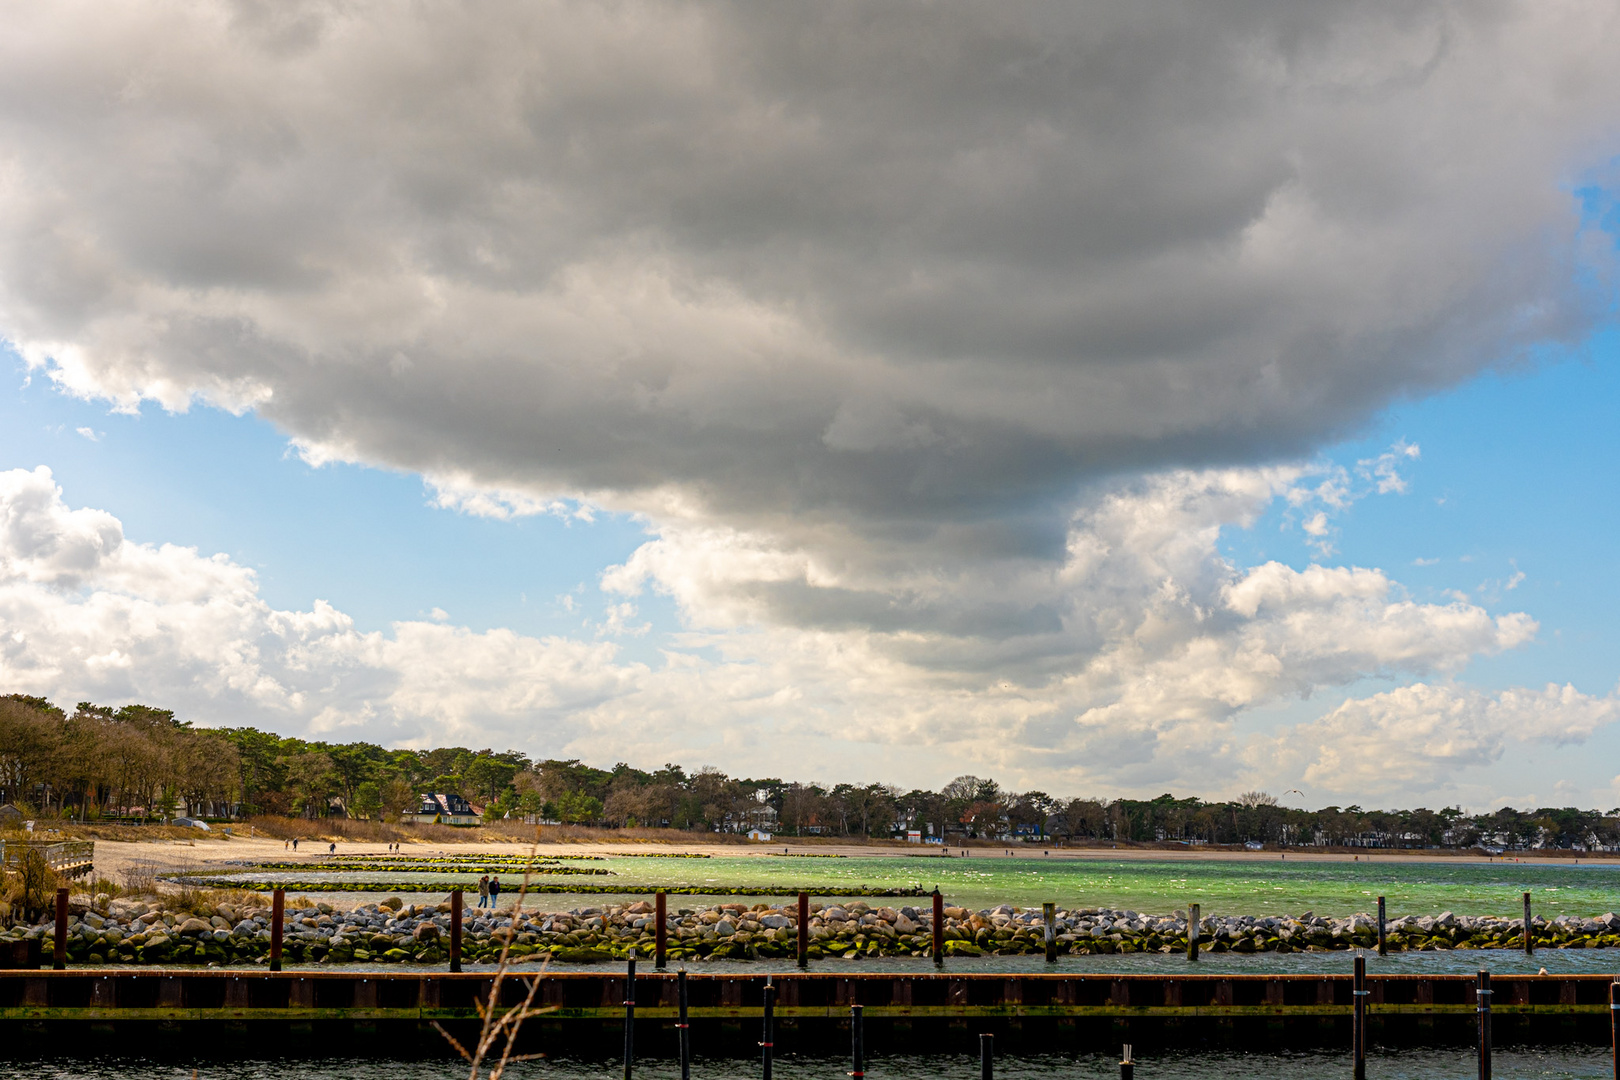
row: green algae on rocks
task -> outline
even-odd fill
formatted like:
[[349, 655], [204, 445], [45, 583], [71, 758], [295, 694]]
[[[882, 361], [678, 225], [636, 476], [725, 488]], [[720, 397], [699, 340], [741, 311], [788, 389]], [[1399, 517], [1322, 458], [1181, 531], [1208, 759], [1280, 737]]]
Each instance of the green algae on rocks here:
[[[269, 912], [261, 906], [221, 904], [205, 917], [172, 908], [173, 898], [107, 899], [87, 908], [77, 896], [67, 935], [68, 962], [75, 964], [257, 964], [268, 960]], [[466, 910], [462, 957], [469, 963], [541, 961], [588, 963], [652, 955], [656, 929], [653, 903], [642, 901], [554, 913]], [[291, 963], [443, 963], [447, 958], [450, 904], [409, 905], [395, 897], [342, 911], [329, 904], [290, 908], [285, 915], [284, 957]], [[723, 903], [699, 909], [682, 908], [665, 916], [670, 959], [787, 959], [797, 954], [797, 905]], [[812, 904], [809, 931], [811, 958], [931, 956], [933, 915], [927, 907], [876, 907], [855, 899], [842, 904]], [[1369, 948], [1376, 942], [1374, 922], [1365, 914], [1335, 920], [1307, 914], [1297, 917], [1213, 917], [1199, 920], [1202, 947], [1216, 953], [1330, 951]], [[1184, 951], [1188, 926], [1182, 913], [1159, 916], [1102, 908], [1056, 911], [1056, 951], [1065, 955]], [[1002, 905], [988, 910], [946, 907], [943, 931], [947, 956], [972, 957], [1043, 953], [1046, 926], [1039, 910]], [[1393, 950], [1517, 948], [1523, 939], [1520, 920], [1445, 914], [1389, 921], [1388, 946]], [[1532, 919], [1532, 940], [1541, 949], [1611, 948], [1620, 945], [1620, 917], [1611, 912], [1595, 918]], [[0, 940], [51, 936], [49, 917], [37, 925], [0, 932]]]

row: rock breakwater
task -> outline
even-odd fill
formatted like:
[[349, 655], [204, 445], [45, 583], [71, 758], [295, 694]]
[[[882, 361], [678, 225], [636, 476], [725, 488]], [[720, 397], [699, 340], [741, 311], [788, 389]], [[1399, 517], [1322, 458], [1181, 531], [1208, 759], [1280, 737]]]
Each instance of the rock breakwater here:
[[[69, 919], [68, 956], [73, 964], [249, 964], [268, 961], [271, 915], [266, 907], [221, 905], [207, 912], [177, 910], [164, 898], [79, 904]], [[633, 947], [644, 958], [654, 951], [654, 905], [646, 901], [552, 913], [466, 910], [462, 956], [469, 964], [494, 962], [504, 947], [518, 963], [552, 959], [576, 964], [624, 958]], [[344, 911], [327, 904], [288, 908], [284, 928], [284, 957], [291, 963], [391, 962], [437, 964], [447, 961], [450, 904], [408, 905], [393, 897]], [[733, 903], [701, 908], [680, 908], [668, 914], [667, 953], [672, 960], [790, 958], [796, 954], [797, 908]], [[929, 956], [932, 936], [931, 911], [911, 906], [877, 906], [858, 901], [811, 907], [810, 957]], [[1367, 914], [1331, 919], [1308, 914], [1297, 917], [1207, 917], [1198, 924], [1201, 947], [1213, 953], [1328, 951], [1374, 947], [1377, 925]], [[1188, 924], [1183, 913], [1159, 916], [1110, 909], [1084, 908], [1057, 912], [1057, 951], [1066, 955], [1183, 951]], [[1042, 953], [1045, 933], [1041, 912], [1004, 905], [990, 910], [945, 909], [946, 955], [964, 957]], [[1391, 950], [1518, 948], [1522, 943], [1522, 920], [1445, 914], [1389, 920], [1386, 935]], [[1620, 947], [1620, 916], [1607, 912], [1593, 919], [1568, 916], [1532, 920], [1532, 939], [1543, 950]], [[51, 936], [51, 923], [0, 932], [0, 939]]]

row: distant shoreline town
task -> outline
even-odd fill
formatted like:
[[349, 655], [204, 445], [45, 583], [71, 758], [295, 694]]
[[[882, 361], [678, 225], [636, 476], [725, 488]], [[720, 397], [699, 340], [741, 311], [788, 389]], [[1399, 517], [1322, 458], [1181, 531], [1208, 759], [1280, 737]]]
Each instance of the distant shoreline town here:
[[620, 763], [603, 770], [572, 760], [535, 760], [520, 752], [454, 747], [391, 750], [372, 743], [310, 741], [247, 728], [195, 728], [170, 711], [138, 704], [114, 708], [84, 702], [70, 712], [42, 698], [15, 694], [0, 698], [0, 828], [19, 827], [23, 819], [80, 823], [283, 821], [312, 832], [346, 823], [465, 827], [537, 824], [592, 830], [659, 832], [725, 837], [890, 840], [939, 845], [985, 843], [1094, 846], [1100, 843], [1203, 847], [1472, 851], [1492, 855], [1525, 851], [1578, 854], [1620, 851], [1620, 812], [1551, 807], [1469, 814], [1458, 808], [1380, 810], [1355, 805], [1297, 809], [1259, 790], [1222, 802], [1165, 794], [1153, 799], [1058, 798], [1041, 791], [1012, 792], [989, 779], [963, 775], [936, 791], [877, 784], [824, 784], [778, 778], [736, 778], [709, 767], [691, 773], [674, 763], [649, 772]]

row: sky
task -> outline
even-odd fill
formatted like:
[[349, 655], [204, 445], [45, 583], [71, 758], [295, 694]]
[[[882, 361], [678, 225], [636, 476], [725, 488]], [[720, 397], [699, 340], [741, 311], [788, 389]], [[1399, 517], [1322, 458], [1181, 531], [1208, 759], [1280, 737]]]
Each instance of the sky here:
[[312, 738], [519, 749], [606, 764], [714, 766], [744, 775], [937, 786], [965, 772], [1066, 796], [1302, 790], [1313, 805], [1620, 805], [1615, 558], [1620, 339], [1614, 323], [1620, 14], [1576, 4], [831, 4], [800, 11], [726, 3], [490, 4], [476, 20], [452, 5], [163, 3], [8, 8], [0, 90], [0, 685], [58, 701], [161, 704], [202, 725], [246, 724]]

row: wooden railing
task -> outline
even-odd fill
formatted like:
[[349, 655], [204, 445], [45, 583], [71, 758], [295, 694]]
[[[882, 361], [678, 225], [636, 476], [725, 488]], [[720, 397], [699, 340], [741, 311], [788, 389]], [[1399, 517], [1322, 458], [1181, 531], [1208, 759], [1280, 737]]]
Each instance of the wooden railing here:
[[93, 865], [94, 841], [11, 841], [0, 843], [0, 864], [10, 869], [19, 863], [25, 850], [40, 851], [51, 869], [59, 874], [70, 877], [76, 877], [91, 871]]

